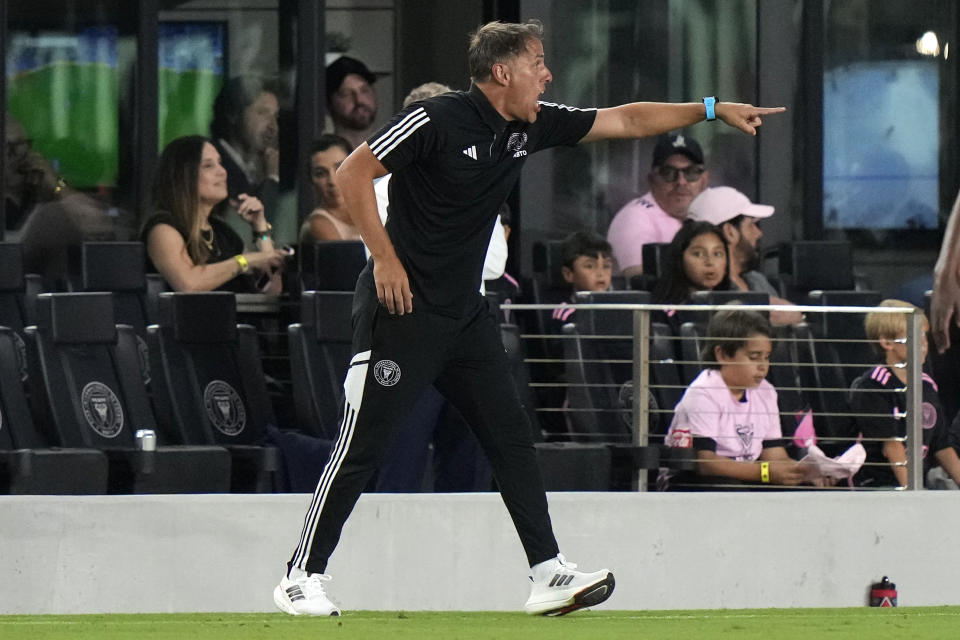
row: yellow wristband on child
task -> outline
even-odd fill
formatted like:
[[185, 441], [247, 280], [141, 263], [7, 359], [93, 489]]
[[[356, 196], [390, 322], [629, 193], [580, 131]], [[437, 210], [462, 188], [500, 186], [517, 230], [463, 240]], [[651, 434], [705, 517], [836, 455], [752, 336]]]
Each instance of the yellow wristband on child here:
[[766, 484], [770, 484], [770, 463], [765, 461], [760, 463], [760, 478], [762, 483]]
[[241, 254], [234, 255], [234, 259], [238, 264], [240, 268], [240, 273], [245, 273], [249, 271], [250, 267], [249, 263], [245, 257]]

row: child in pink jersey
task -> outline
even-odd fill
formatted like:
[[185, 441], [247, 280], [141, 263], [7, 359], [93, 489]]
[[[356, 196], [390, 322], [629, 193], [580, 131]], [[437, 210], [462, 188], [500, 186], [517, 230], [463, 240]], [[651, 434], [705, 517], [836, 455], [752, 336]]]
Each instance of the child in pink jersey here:
[[771, 327], [765, 317], [755, 311], [721, 310], [712, 317], [707, 330], [707, 341], [701, 357], [706, 367], [689, 386], [678, 404], [666, 438], [666, 446], [695, 448], [698, 465], [696, 472], [671, 478], [663, 474], [658, 484], [664, 489], [668, 483], [674, 488], [688, 484], [752, 484], [797, 485], [803, 481], [803, 466], [788, 456], [782, 440], [776, 390], [766, 379], [771, 351]]

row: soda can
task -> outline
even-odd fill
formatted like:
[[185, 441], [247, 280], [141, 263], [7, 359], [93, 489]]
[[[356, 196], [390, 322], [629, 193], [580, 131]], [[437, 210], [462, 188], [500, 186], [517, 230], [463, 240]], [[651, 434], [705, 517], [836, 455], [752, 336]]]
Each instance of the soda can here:
[[156, 451], [156, 435], [154, 431], [150, 429], [140, 429], [135, 432], [135, 437], [138, 449], [145, 451]]

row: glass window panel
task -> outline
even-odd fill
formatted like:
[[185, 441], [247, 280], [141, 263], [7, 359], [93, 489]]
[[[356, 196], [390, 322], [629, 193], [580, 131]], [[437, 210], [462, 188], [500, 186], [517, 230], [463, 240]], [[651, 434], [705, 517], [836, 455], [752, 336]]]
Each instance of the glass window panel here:
[[[263, 201], [268, 221], [272, 224], [275, 244], [291, 244], [297, 241], [298, 219], [295, 183], [299, 177], [296, 165], [297, 143], [294, 103], [296, 73], [295, 69], [294, 28], [281, 33], [281, 21], [279, 1], [192, 0], [166, 3], [159, 15], [158, 142], [161, 151], [171, 141], [186, 134], [211, 137], [228, 172], [229, 206], [222, 216], [239, 236], [253, 247], [250, 225], [235, 213], [240, 194], [255, 195]], [[223, 109], [216, 110], [219, 95]]]
[[[535, 17], [544, 21], [546, 58], [555, 79], [543, 99], [578, 106], [610, 106], [635, 101], [698, 101], [702, 96], [715, 95], [722, 99], [752, 102], [756, 100], [756, 0], [663, 0], [640, 3], [626, 0], [596, 0], [588, 3], [575, 0], [525, 0], [521, 4], [523, 18]], [[579, 229], [594, 229], [604, 235], [613, 216], [624, 204], [646, 192], [654, 140], [602, 142], [538, 154], [529, 160], [521, 187], [524, 262], [529, 264], [530, 243], [547, 238], [557, 238]], [[711, 174], [711, 184], [729, 184], [752, 196], [756, 185], [755, 140], [716, 124], [701, 124], [687, 130], [703, 147]]]
[[134, 4], [103, 0], [15, 0], [8, 3], [7, 38], [5, 42], [6, 121], [5, 194], [4, 206], [5, 238], [23, 244], [26, 271], [43, 274], [49, 287], [65, 287], [67, 247], [85, 240], [128, 240], [136, 236], [137, 221], [133, 204], [133, 176], [130, 159], [133, 154], [132, 83], [136, 49]]
[[893, 0], [836, 0], [827, 4], [823, 118], [823, 212], [825, 229], [909, 230], [936, 230], [940, 205], [940, 163], [941, 93], [952, 25], [950, 2], [923, 0], [907, 4]]

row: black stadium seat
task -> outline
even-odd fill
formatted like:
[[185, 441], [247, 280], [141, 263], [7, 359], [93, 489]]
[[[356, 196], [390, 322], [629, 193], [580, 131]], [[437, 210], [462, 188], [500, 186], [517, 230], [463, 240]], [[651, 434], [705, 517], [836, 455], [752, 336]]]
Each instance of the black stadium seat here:
[[[838, 357], [845, 378], [848, 384], [870, 367], [881, 363], [881, 357], [867, 341], [864, 325], [865, 313], [844, 313], [807, 313], [808, 322], [816, 337], [829, 339]], [[825, 306], [845, 306], [876, 307], [881, 301], [881, 293], [874, 291], [838, 291], [816, 290], [810, 292], [808, 300], [810, 305]]]
[[24, 392], [23, 384], [26, 374], [22, 342], [10, 328], [0, 327], [0, 493], [19, 494], [106, 494], [108, 471], [107, 457], [101, 452], [93, 449], [69, 448], [51, 448], [34, 425]]
[[351, 316], [353, 294], [349, 292], [329, 291], [308, 291], [303, 294], [301, 301], [301, 322], [289, 325], [288, 332], [294, 400], [299, 427], [309, 434], [331, 440], [336, 439], [339, 430], [338, 417], [344, 379], [352, 353], [352, 339]]
[[[166, 446], [170, 440], [157, 427], [141, 375], [136, 336], [129, 325], [114, 325], [112, 301], [109, 293], [61, 293], [39, 295], [37, 302], [37, 325], [27, 329], [31, 397], [35, 420], [49, 426], [50, 443], [64, 447], [96, 448], [105, 452], [110, 461], [109, 493], [175, 493], [224, 491], [228, 489], [229, 455], [221, 447], [184, 447]], [[158, 434], [156, 451], [138, 451], [134, 432], [138, 430], [152, 430]]]
[[271, 446], [265, 446], [267, 427], [276, 424], [258, 354], [257, 337], [251, 326], [236, 324], [236, 302], [233, 294], [228, 292], [192, 293], [168, 293], [160, 295], [160, 322], [148, 329], [157, 413], [162, 425], [182, 443], [224, 446], [230, 453], [232, 462], [231, 492], [273, 492], [280, 461], [279, 450]]
[[300, 245], [300, 261], [301, 291], [317, 290], [354, 292], [357, 278], [368, 261], [362, 241], [320, 241]]
[[[568, 386], [567, 394], [574, 437], [585, 438], [595, 442], [629, 442], [631, 434], [621, 417], [619, 399], [620, 385], [633, 378], [633, 313], [626, 310], [581, 310], [573, 316], [575, 322], [565, 325], [564, 332], [569, 338], [564, 341], [564, 356]], [[579, 304], [644, 304], [650, 301], [649, 293], [641, 291], [613, 291], [609, 292], [582, 292], [577, 294], [575, 301]]]
[[138, 336], [145, 337], [147, 325], [157, 319], [148, 315], [147, 284], [145, 269], [145, 248], [142, 242], [85, 242], [79, 245], [71, 245], [68, 250], [68, 271], [71, 290], [77, 292], [113, 292], [114, 316], [117, 323], [132, 325]]
[[9, 327], [21, 335], [25, 326], [34, 323], [34, 307], [36, 297], [42, 289], [42, 281], [38, 275], [24, 273], [23, 252], [22, 247], [19, 243], [0, 242], [0, 326]]
[[808, 292], [816, 289], [827, 290], [853, 290], [855, 285], [852, 249], [850, 243], [843, 241], [796, 241], [782, 244], [778, 250], [779, 264], [778, 271], [787, 290], [785, 297], [790, 300], [804, 300]]

